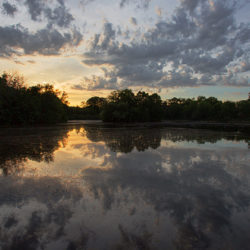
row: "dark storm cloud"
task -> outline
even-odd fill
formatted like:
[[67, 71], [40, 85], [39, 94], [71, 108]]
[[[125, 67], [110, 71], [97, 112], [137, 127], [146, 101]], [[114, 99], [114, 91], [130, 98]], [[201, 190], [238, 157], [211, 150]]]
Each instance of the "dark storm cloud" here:
[[66, 33], [59, 33], [57, 30], [48, 28], [39, 30], [34, 33], [31, 33], [26, 29], [19, 25], [15, 26], [0, 27], [0, 57], [8, 57], [14, 55], [28, 54], [32, 54], [36, 53], [44, 55], [53, 55], [60, 54], [60, 49], [66, 46], [77, 46], [82, 39], [82, 35], [76, 30]]
[[16, 6], [11, 4], [7, 2], [5, 2], [2, 4], [3, 12], [7, 14], [7, 15], [14, 16], [14, 15], [17, 10]]
[[[115, 79], [119, 80], [118, 86], [128, 87], [133, 85], [137, 86], [144, 85], [157, 87], [162, 86], [166, 87], [183, 86], [198, 86], [202, 84], [208, 85], [215, 84], [228, 84], [240, 86], [245, 86], [249, 85], [246, 79], [237, 77], [237, 73], [248, 70], [249, 53], [250, 23], [245, 23], [238, 25], [235, 20], [235, 15], [238, 8], [234, 2], [226, 1], [218, 1], [182, 0], [180, 5], [176, 9], [170, 20], [166, 21], [160, 20], [153, 28], [149, 29], [141, 35], [132, 39], [129, 43], [119, 42], [119, 36], [122, 32], [115, 32], [115, 29], [111, 23], [105, 23], [102, 33], [94, 35], [90, 41], [90, 45], [88, 50], [84, 55], [83, 63], [90, 65], [97, 65], [106, 67], [106, 71], [104, 75], [104, 79], [111, 76]], [[234, 69], [234, 73], [230, 73], [234, 67], [236, 61], [242, 60], [243, 54], [246, 58], [238, 70]]]

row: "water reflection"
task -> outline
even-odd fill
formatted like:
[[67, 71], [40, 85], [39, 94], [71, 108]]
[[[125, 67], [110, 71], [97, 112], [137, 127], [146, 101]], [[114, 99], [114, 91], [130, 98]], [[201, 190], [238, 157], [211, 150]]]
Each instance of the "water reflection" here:
[[143, 151], [149, 148], [155, 149], [159, 147], [161, 142], [162, 136], [161, 130], [139, 129], [115, 128], [109, 128], [95, 129], [97, 127], [87, 126], [84, 128], [86, 132], [86, 137], [90, 140], [94, 142], [104, 141], [107, 146], [111, 151], [116, 152], [120, 152], [127, 153], [131, 152], [134, 148], [138, 151]]
[[49, 128], [43, 128], [37, 129], [33, 128], [25, 129], [2, 129], [0, 133], [0, 167], [5, 175], [8, 175], [19, 171], [23, 164], [27, 159], [33, 160], [39, 162], [43, 161], [48, 162], [53, 161], [53, 154], [55, 150], [59, 149], [62, 145], [66, 146], [68, 129], [69, 128], [57, 127], [57, 129]]
[[87, 125], [72, 125], [38, 129], [16, 129], [0, 132], [0, 166], [3, 171], [0, 181], [0, 249], [230, 249], [247, 249], [250, 242], [249, 234], [250, 208], [250, 153], [248, 147], [249, 139], [248, 135], [196, 130], [188, 130], [159, 128], [127, 128]]
[[103, 141], [112, 151], [117, 152], [121, 152], [128, 153], [135, 149], [138, 151], [143, 151], [149, 148], [156, 149], [159, 147], [162, 139], [169, 140], [173, 142], [187, 141], [188, 142], [195, 142], [199, 144], [203, 144], [208, 142], [213, 143], [223, 139], [235, 141], [246, 141], [250, 145], [249, 137], [246, 137], [246, 135], [237, 133], [232, 133], [218, 132], [206, 130], [178, 129], [165, 129], [161, 127], [150, 128], [144, 127], [136, 128], [130, 127], [130, 129], [127, 127], [99, 127], [88, 125], [90, 126], [84, 126], [84, 135], [89, 139], [94, 142]]

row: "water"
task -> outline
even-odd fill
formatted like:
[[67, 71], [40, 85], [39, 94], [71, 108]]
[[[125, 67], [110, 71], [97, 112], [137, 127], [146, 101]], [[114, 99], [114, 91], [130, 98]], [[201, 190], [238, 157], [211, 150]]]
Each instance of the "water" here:
[[250, 241], [250, 164], [249, 135], [234, 133], [203, 130], [135, 127], [117, 127], [89, 124], [37, 128], [17, 129], [0, 129], [0, 249], [69, 249], [225, 249], [249, 249]]

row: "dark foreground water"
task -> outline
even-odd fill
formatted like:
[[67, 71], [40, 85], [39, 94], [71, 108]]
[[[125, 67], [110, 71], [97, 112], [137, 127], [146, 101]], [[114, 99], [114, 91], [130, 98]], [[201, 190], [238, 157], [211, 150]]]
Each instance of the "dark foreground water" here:
[[94, 249], [208, 249], [249, 249], [250, 243], [250, 159], [249, 136], [235, 133], [183, 129], [157, 128], [114, 128], [88, 124], [24, 129], [1, 129], [0, 134], [0, 249], [49, 249], [53, 250]]

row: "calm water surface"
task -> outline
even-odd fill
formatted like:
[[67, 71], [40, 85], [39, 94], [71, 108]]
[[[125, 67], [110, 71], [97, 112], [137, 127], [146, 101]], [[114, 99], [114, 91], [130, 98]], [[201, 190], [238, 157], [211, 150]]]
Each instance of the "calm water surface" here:
[[62, 249], [176, 249], [249, 249], [250, 243], [250, 149], [249, 136], [237, 133], [182, 129], [133, 127], [109, 127], [101, 125], [86, 124], [24, 129], [1, 129], [0, 134], [0, 249], [49, 249], [53, 250]]

